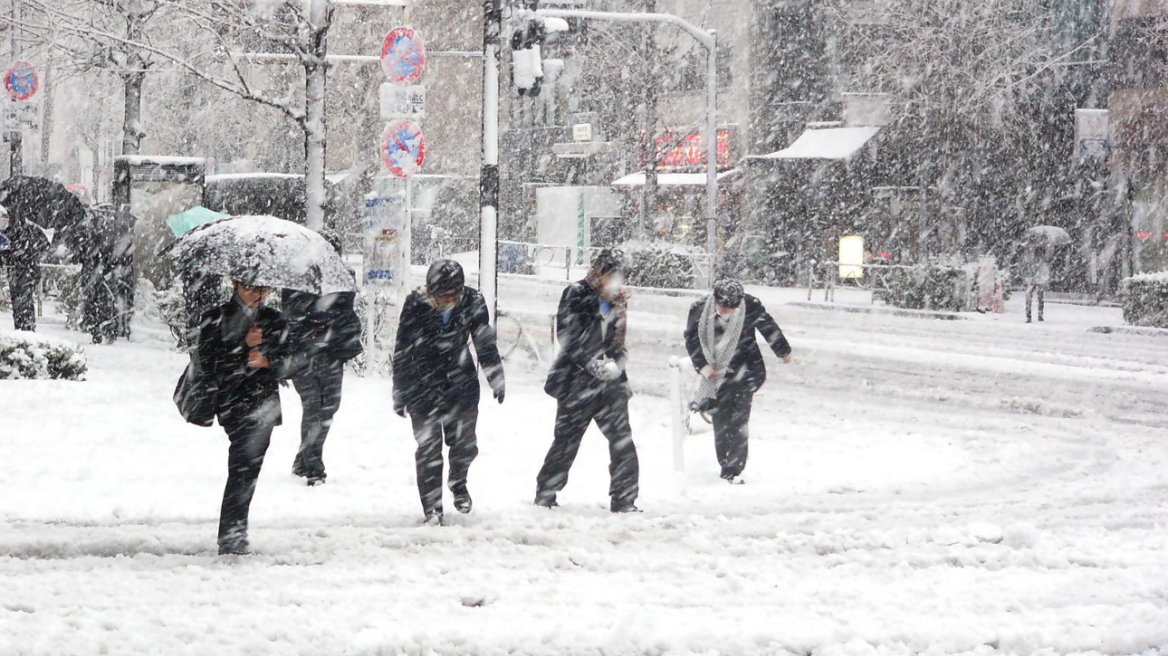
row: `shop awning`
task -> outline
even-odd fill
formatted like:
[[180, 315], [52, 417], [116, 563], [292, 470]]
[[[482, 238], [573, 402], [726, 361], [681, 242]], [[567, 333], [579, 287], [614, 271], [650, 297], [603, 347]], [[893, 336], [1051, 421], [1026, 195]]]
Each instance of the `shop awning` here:
[[[706, 186], [707, 178], [707, 173], [659, 173], [657, 177], [659, 186]], [[630, 174], [618, 179], [611, 184], [615, 187], [637, 187], [644, 186], [646, 182], [646, 177], [644, 172]], [[728, 177], [736, 175], [740, 170], [732, 169], [718, 174], [716, 178], [720, 181]]]
[[785, 149], [755, 158], [768, 160], [811, 159], [846, 160], [852, 157], [879, 132], [880, 127], [835, 127], [829, 128], [808, 129], [793, 143]]

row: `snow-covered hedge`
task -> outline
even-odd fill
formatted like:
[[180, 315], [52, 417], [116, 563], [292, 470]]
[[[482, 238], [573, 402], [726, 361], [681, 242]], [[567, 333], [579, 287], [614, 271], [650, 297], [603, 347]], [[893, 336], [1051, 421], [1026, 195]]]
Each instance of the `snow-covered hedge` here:
[[1139, 274], [1124, 281], [1122, 291], [1123, 314], [1125, 323], [1137, 326], [1168, 328], [1168, 271], [1148, 274]]
[[630, 248], [631, 264], [629, 283], [634, 286], [643, 287], [693, 289], [695, 273], [692, 258], [669, 247], [657, 246]]
[[25, 332], [6, 332], [0, 332], [0, 379], [53, 379], [84, 380], [87, 372], [87, 365], [85, 353], [78, 344]]
[[969, 278], [968, 273], [962, 269], [931, 264], [893, 270], [889, 303], [899, 308], [951, 311], [963, 311], [967, 309]]

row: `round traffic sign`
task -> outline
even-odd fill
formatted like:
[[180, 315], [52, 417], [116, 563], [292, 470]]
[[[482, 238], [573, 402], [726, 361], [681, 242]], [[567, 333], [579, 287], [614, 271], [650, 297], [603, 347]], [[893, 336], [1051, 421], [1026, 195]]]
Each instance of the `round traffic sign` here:
[[419, 171], [425, 159], [425, 141], [420, 127], [411, 121], [407, 120], [398, 120], [387, 125], [383, 134], [379, 150], [383, 161], [393, 175], [406, 179]]
[[381, 51], [381, 65], [388, 79], [393, 83], [407, 85], [412, 84], [420, 78], [423, 72], [426, 59], [424, 45], [421, 34], [409, 27], [397, 27], [390, 31], [384, 39]]
[[21, 61], [12, 65], [5, 74], [4, 79], [5, 88], [14, 100], [27, 100], [36, 93], [39, 85], [39, 80], [34, 67], [27, 62]]

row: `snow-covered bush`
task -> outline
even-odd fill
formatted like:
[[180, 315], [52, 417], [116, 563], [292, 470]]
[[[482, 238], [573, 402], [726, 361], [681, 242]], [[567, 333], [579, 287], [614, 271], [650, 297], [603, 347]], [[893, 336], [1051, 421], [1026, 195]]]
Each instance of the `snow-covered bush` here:
[[689, 289], [693, 288], [695, 273], [692, 258], [670, 247], [660, 246], [649, 246], [630, 249], [631, 265], [629, 284], [640, 287], [667, 288], [680, 288]]
[[1121, 296], [1125, 323], [1137, 326], [1168, 328], [1168, 271], [1154, 273], [1140, 274], [1124, 280]]
[[954, 268], [930, 263], [921, 266], [893, 269], [890, 299], [890, 304], [899, 308], [955, 311], [963, 311], [967, 309], [969, 277], [967, 272], [959, 268]]
[[84, 352], [80, 346], [75, 343], [24, 332], [0, 332], [0, 379], [51, 379], [84, 380], [87, 372], [87, 364]]

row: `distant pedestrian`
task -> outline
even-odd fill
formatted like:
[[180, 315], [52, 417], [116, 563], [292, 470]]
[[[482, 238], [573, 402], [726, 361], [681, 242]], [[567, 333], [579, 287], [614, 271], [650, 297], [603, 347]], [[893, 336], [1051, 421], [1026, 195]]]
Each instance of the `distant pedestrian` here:
[[195, 361], [215, 392], [215, 415], [229, 437], [228, 476], [223, 496], [218, 535], [219, 554], [224, 555], [248, 554], [248, 526], [249, 510], [273, 428], [282, 422], [278, 383], [290, 374], [289, 335], [285, 322], [278, 312], [264, 305], [269, 289], [265, 287], [249, 285], [234, 279], [234, 295], [227, 303], [204, 313], [195, 350]]
[[425, 522], [430, 525], [441, 525], [443, 520], [442, 487], [443, 461], [443, 441], [449, 448], [448, 486], [453, 494], [456, 511], [466, 514], [472, 511], [472, 500], [467, 483], [469, 468], [478, 453], [476, 432], [480, 391], [478, 372], [469, 347], [472, 342], [496, 401], [503, 403], [505, 396], [504, 372], [488, 310], [482, 294], [466, 285], [462, 267], [454, 260], [441, 260], [432, 264], [426, 276], [426, 285], [408, 295], [402, 310], [393, 360], [394, 410], [401, 417], [409, 416], [417, 443], [415, 454], [417, 481]]
[[1048, 252], [1046, 247], [1033, 245], [1027, 245], [1023, 251], [1022, 258], [1022, 273], [1026, 288], [1026, 323], [1032, 323], [1032, 305], [1035, 295], [1037, 295], [1038, 322], [1044, 322], [1044, 292], [1050, 281], [1051, 271]]
[[545, 391], [558, 402], [553, 441], [537, 479], [536, 505], [551, 508], [558, 506], [557, 493], [566, 486], [569, 472], [588, 427], [594, 421], [609, 443], [610, 461], [610, 510], [615, 513], [640, 512], [635, 504], [639, 491], [639, 463], [631, 432], [628, 406], [631, 395], [626, 372], [627, 356], [626, 338], [628, 294], [623, 286], [628, 272], [624, 255], [619, 249], [606, 249], [598, 253], [586, 278], [571, 285], [563, 292], [556, 315], [556, 330], [560, 347], [545, 384]]
[[781, 361], [790, 364], [792, 349], [778, 325], [758, 299], [745, 293], [742, 285], [738, 281], [724, 280], [715, 285], [713, 293], [695, 302], [690, 309], [684, 336], [686, 347], [694, 367], [702, 377], [692, 409], [710, 413], [714, 428], [716, 455], [721, 468], [721, 478], [733, 484], [741, 484], [748, 453], [749, 423], [754, 395], [766, 381], [766, 369], [756, 338], [756, 330]]
[[360, 320], [354, 310], [354, 293], [338, 293], [323, 295], [283, 290], [281, 302], [284, 317], [288, 324], [296, 360], [296, 370], [291, 379], [302, 405], [301, 442], [292, 467], [293, 474], [305, 478], [309, 487], [324, 483], [327, 476], [323, 459], [323, 449], [336, 413], [341, 404], [344, 363], [362, 353]]

